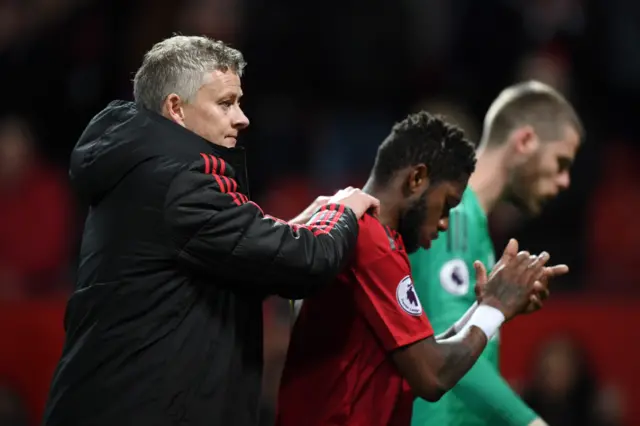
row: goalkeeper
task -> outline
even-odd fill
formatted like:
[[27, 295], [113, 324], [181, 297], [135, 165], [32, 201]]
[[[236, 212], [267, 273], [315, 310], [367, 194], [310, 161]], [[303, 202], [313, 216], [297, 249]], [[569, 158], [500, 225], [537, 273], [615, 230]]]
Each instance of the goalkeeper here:
[[[485, 118], [482, 138], [479, 146], [477, 167], [458, 207], [451, 211], [448, 231], [441, 234], [428, 251], [421, 249], [410, 256], [415, 289], [436, 333], [443, 332], [476, 302], [473, 261], [480, 260], [490, 268], [494, 262], [494, 250], [488, 230], [487, 215], [501, 199], [511, 201], [529, 214], [538, 214], [545, 203], [570, 186], [569, 170], [580, 144], [583, 129], [577, 114], [569, 103], [555, 90], [541, 83], [532, 81], [515, 85], [504, 90], [492, 104]], [[449, 393], [445, 394], [438, 402], [431, 403], [418, 398], [414, 404], [412, 426], [541, 426], [547, 424], [522, 401], [501, 376], [498, 365], [499, 337], [497, 333], [486, 347], [480, 359]]]

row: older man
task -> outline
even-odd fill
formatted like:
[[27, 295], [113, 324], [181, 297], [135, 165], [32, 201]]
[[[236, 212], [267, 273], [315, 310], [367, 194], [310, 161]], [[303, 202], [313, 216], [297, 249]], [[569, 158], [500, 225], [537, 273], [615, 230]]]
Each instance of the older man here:
[[49, 425], [161, 426], [166, 425], [257, 425], [262, 368], [262, 301], [268, 294], [300, 299], [332, 279], [355, 244], [358, 228], [357, 219], [370, 209], [379, 207], [376, 199], [353, 188], [341, 191], [302, 224], [291, 224], [263, 214], [259, 206], [249, 200], [244, 151], [236, 146], [237, 136], [250, 123], [240, 108], [242, 70], [246, 66], [241, 53], [222, 43], [201, 37], [176, 36], [156, 44], [146, 55], [134, 81], [135, 104], [116, 100], [90, 122], [72, 153], [70, 175], [78, 195], [91, 206], [83, 238], [76, 290], [69, 301], [65, 321], [67, 340], [51, 388], [44, 424]]

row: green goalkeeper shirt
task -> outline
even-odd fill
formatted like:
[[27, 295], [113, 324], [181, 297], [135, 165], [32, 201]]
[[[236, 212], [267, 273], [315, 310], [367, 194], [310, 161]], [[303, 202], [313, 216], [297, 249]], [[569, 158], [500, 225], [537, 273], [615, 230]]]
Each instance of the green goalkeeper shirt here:
[[[448, 231], [440, 234], [428, 251], [420, 250], [410, 256], [413, 278], [419, 298], [436, 334], [444, 332], [467, 311], [475, 301], [475, 274], [472, 262], [480, 259], [490, 270], [495, 262], [494, 248], [489, 234], [486, 214], [482, 209], [474, 192], [468, 187], [459, 206], [451, 211]], [[478, 361], [453, 389], [434, 404], [418, 398], [414, 405], [412, 426], [525, 426], [537, 417], [501, 377], [498, 366], [499, 358], [499, 334], [495, 334]]]

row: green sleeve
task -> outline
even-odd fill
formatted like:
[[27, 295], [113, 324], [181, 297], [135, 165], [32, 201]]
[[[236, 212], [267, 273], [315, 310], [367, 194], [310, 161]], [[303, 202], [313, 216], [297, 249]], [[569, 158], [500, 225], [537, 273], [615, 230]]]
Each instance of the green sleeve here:
[[495, 368], [485, 357], [481, 356], [474, 366], [458, 383], [451, 391], [470, 411], [478, 417], [489, 420], [486, 424], [492, 424], [510, 426], [525, 426], [538, 417], [511, 388]]

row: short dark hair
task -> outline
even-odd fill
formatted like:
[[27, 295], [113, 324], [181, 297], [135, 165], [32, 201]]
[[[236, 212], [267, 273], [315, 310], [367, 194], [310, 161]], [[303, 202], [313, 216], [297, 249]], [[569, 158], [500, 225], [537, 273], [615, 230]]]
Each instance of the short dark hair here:
[[565, 125], [570, 125], [578, 132], [580, 136], [584, 136], [584, 127], [578, 115], [572, 106], [558, 91], [543, 83], [536, 81], [526, 81], [509, 87], [502, 91], [490, 107], [485, 118], [484, 127], [483, 143], [496, 146], [505, 142], [511, 132], [519, 127], [527, 125], [532, 126], [542, 141], [550, 141], [563, 137]]
[[432, 115], [425, 111], [420, 111], [409, 116], [393, 126], [391, 132], [379, 147], [372, 172], [373, 179], [379, 183], [385, 183], [397, 172], [404, 168], [421, 164], [426, 165], [429, 179], [433, 183], [444, 181], [456, 181], [468, 176], [474, 171], [476, 161], [474, 144], [466, 139], [462, 130], [454, 125], [448, 123], [441, 117]]

